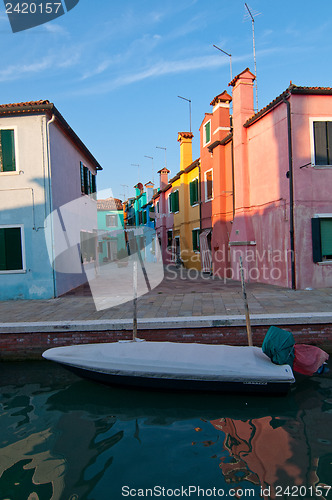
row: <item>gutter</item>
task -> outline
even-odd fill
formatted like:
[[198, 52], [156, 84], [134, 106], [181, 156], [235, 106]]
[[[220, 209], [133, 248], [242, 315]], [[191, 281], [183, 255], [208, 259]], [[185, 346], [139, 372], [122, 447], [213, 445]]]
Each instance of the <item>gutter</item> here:
[[285, 176], [289, 179], [289, 186], [290, 208], [290, 235], [291, 257], [291, 271], [292, 289], [295, 290], [296, 288], [296, 274], [295, 257], [295, 253], [294, 214], [294, 192], [293, 169], [292, 140], [291, 117], [291, 106], [289, 101], [290, 93], [283, 95], [283, 101], [286, 105], [287, 109], [287, 118], [288, 140], [288, 159], [289, 169]]

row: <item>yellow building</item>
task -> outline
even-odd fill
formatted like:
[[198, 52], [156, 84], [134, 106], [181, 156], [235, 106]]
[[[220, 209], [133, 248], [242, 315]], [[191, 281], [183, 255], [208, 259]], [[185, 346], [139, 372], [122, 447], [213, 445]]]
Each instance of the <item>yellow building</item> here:
[[177, 175], [170, 180], [172, 187], [172, 191], [169, 203], [169, 209], [174, 215], [173, 236], [176, 253], [180, 256], [183, 263], [186, 268], [193, 268], [199, 271], [201, 270], [201, 263], [199, 247], [200, 221], [200, 200], [199, 195], [200, 191], [199, 187], [200, 183], [200, 159], [192, 161], [192, 142], [193, 134], [190, 132], [180, 132], [177, 139], [180, 143], [180, 170]]

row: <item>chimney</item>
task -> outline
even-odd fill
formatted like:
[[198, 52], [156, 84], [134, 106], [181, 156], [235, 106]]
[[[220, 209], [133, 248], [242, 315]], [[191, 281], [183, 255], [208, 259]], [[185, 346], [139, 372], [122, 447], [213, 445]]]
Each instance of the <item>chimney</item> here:
[[149, 182], [145, 184], [146, 191], [147, 195], [147, 202], [151, 201], [153, 196], [154, 186], [154, 185], [150, 180]]
[[190, 132], [179, 132], [178, 135], [178, 140], [180, 143], [180, 171], [185, 169], [187, 167], [192, 163], [192, 142], [193, 134]]
[[136, 190], [135, 195], [136, 196], [138, 196], [143, 193], [144, 189], [143, 188], [143, 184], [139, 182], [139, 183], [134, 186], [135, 190]]
[[165, 167], [164, 167], [158, 172], [160, 175], [160, 190], [163, 190], [168, 184], [168, 174], [171, 172]]
[[224, 139], [230, 132], [230, 104], [233, 98], [225, 91], [224, 91], [213, 99], [210, 104], [213, 108], [213, 142], [218, 140], [220, 141]]

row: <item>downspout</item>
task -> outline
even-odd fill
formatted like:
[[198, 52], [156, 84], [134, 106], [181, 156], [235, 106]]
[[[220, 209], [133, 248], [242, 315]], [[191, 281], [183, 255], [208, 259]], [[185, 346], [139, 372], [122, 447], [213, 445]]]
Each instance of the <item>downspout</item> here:
[[[49, 128], [50, 124], [54, 123], [56, 116], [53, 114], [51, 119], [47, 122], [46, 126], [47, 130], [47, 156], [48, 178], [49, 200], [49, 210], [50, 216], [53, 209], [52, 192], [51, 171], [50, 143], [50, 130]], [[50, 217], [50, 226], [52, 238], [52, 246], [51, 244], [52, 252], [52, 258], [51, 262], [53, 279], [53, 291], [54, 299], [57, 295], [56, 278], [55, 262], [54, 249], [54, 235], [53, 222], [52, 217]]]
[[[232, 178], [232, 222], [234, 221], [235, 215], [235, 182], [234, 163], [234, 148], [233, 137], [232, 135], [231, 144], [231, 158]], [[233, 135], [233, 120], [231, 115], [230, 120], [230, 126], [231, 124], [230, 130]]]
[[289, 186], [290, 208], [290, 235], [291, 257], [291, 273], [292, 289], [295, 290], [296, 288], [296, 277], [295, 254], [295, 249], [294, 218], [294, 193], [293, 170], [292, 143], [291, 115], [291, 106], [289, 101], [290, 95], [288, 92], [287, 97], [283, 95], [283, 101], [286, 105], [287, 109], [287, 117], [288, 139], [288, 157], [289, 169], [285, 176], [289, 179]]

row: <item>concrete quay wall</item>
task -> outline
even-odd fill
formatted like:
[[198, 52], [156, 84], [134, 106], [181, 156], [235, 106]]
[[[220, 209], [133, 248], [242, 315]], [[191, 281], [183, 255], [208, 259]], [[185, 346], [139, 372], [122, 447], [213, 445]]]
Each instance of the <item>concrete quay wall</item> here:
[[[68, 345], [107, 342], [115, 342], [121, 340], [130, 340], [132, 336], [132, 322], [128, 320], [99, 321], [61, 322], [11, 323], [0, 324], [0, 360], [24, 360], [41, 359], [42, 352], [49, 348]], [[214, 344], [247, 345], [247, 332], [244, 316], [219, 316], [195, 318], [171, 318], [155, 320], [138, 320], [138, 337], [150, 341], [193, 342]], [[292, 332], [296, 343], [301, 343], [315, 345], [332, 354], [332, 313], [314, 313], [310, 314], [253, 315], [251, 323], [254, 345], [261, 346], [265, 335], [271, 324]]]

